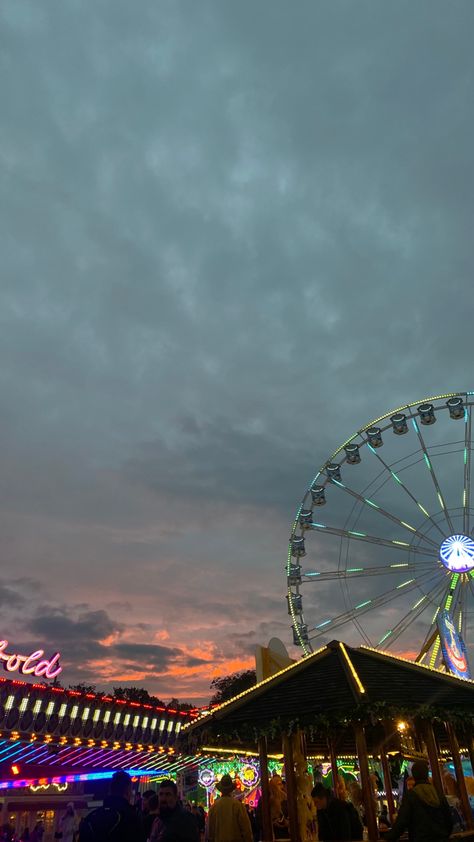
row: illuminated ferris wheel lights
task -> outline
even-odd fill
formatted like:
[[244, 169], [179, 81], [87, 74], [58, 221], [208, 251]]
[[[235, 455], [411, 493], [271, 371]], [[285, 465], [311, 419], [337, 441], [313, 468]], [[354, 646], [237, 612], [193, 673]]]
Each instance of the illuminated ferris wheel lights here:
[[295, 613], [301, 612], [302, 608], [302, 598], [301, 594], [291, 593], [292, 594], [287, 596], [288, 606], [288, 614], [292, 615]]
[[447, 537], [441, 545], [439, 553], [441, 562], [449, 571], [457, 573], [464, 573], [474, 569], [474, 542], [470, 537], [460, 534]]
[[[474, 531], [470, 539], [471, 423], [472, 392], [442, 394], [403, 405], [375, 418], [342, 444], [323, 464], [307, 491], [292, 527], [287, 567], [289, 612], [292, 616], [294, 641], [308, 654], [313, 651], [315, 641], [350, 622], [367, 641], [369, 632], [362, 618], [391, 603], [400, 593], [401, 616], [391, 629], [382, 629], [379, 644], [389, 647], [410, 629], [415, 629], [414, 622], [432, 606], [435, 613], [428, 629], [421, 654], [431, 663], [437, 663], [441, 656], [436, 624], [440, 608], [450, 611], [457, 626], [465, 633], [468, 600], [474, 595]], [[324, 619], [316, 624], [304, 615], [300, 589], [307, 584], [318, 589], [331, 580], [339, 581], [344, 592], [345, 610], [337, 616]], [[462, 483], [455, 495], [451, 484], [446, 495], [444, 487], [444, 466], [439, 458], [458, 451], [464, 463]], [[439, 421], [441, 425], [446, 424], [464, 417], [463, 442], [431, 440], [428, 427]], [[381, 593], [377, 590], [363, 597], [353, 580], [368, 576], [396, 575], [399, 571], [403, 575], [389, 580], [391, 587]], [[311, 545], [313, 531], [327, 534], [327, 544], [316, 543], [316, 553], [324, 553], [324, 566], [307, 570], [300, 568], [302, 557], [315, 552]], [[363, 542], [371, 560], [374, 551], [370, 545], [379, 547], [377, 563], [357, 568]], [[327, 523], [318, 523], [316, 507], [330, 503], [331, 512]], [[339, 566], [329, 567], [333, 538], [339, 539]], [[410, 453], [404, 453], [402, 444], [393, 440], [415, 431], [415, 441], [408, 436]], [[397, 533], [392, 528], [383, 532], [381, 517], [396, 523]], [[401, 562], [392, 557], [394, 549], [400, 555], [408, 553], [409, 562]], [[388, 496], [380, 499], [378, 495], [387, 481]], [[352, 471], [344, 466], [361, 463], [360, 469]], [[409, 602], [404, 595], [416, 590], [417, 594]], [[341, 512], [346, 518], [341, 525], [336, 519]], [[351, 511], [347, 494], [356, 500]], [[429, 498], [421, 502], [418, 489]], [[383, 439], [388, 429], [395, 435]], [[415, 506], [414, 514], [409, 512], [408, 505]], [[419, 480], [419, 484], [413, 488], [412, 479]], [[400, 526], [410, 534], [400, 534]], [[382, 457], [379, 450], [385, 444]], [[425, 521], [419, 523], [421, 513]]]
[[293, 641], [295, 645], [300, 646], [302, 641], [305, 645], [309, 643], [308, 630], [307, 625], [297, 623], [293, 628]]

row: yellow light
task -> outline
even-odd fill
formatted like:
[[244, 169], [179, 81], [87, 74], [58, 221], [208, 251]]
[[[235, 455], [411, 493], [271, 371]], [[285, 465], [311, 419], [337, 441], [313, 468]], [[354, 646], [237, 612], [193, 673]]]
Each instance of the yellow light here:
[[451, 674], [444, 672], [438, 668], [419, 662], [414, 661], [399, 655], [394, 655], [391, 653], [365, 645], [359, 647], [363, 650], [369, 651], [388, 659], [406, 663], [410, 665], [414, 668], [418, 668], [439, 674], [446, 679], [457, 682], [461, 682], [464, 684], [470, 684], [474, 685], [474, 679], [460, 678]]
[[[248, 751], [243, 751], [237, 748], [218, 748], [210, 746], [203, 746], [200, 751], [203, 752], [208, 752], [212, 754], [226, 754], [233, 755], [238, 754], [239, 756], [250, 757], [257, 757], [259, 756], [258, 752]], [[268, 758], [279, 760], [283, 758], [283, 754], [268, 754]]]
[[360, 693], [363, 694], [365, 693], [365, 689], [354, 667], [346, 649], [346, 648], [342, 642], [339, 643], [342, 652], [349, 667], [352, 675], [354, 678], [358, 687]]
[[371, 427], [376, 425], [392, 416], [392, 415], [420, 404], [465, 394], [466, 393], [448, 393], [444, 395], [432, 396], [428, 398], [420, 399], [391, 410], [383, 415], [373, 420], [358, 431], [343, 443], [332, 455], [330, 461], [333, 461], [336, 456], [342, 451], [346, 444], [350, 443], [354, 437], [364, 432]]
[[403, 721], [399, 721], [397, 724], [397, 727], [398, 731], [402, 732], [406, 730], [407, 726], [407, 723]]

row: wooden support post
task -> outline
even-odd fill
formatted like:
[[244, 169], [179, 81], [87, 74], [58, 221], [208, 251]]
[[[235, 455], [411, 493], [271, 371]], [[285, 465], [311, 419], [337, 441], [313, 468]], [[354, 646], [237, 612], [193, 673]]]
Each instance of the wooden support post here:
[[262, 796], [262, 809], [261, 813], [262, 829], [262, 842], [273, 842], [273, 829], [271, 815], [270, 794], [268, 768], [267, 737], [261, 736], [258, 741], [259, 757], [260, 773]]
[[448, 737], [453, 760], [461, 803], [462, 810], [466, 824], [467, 829], [472, 830], [474, 827], [469, 799], [467, 791], [457, 737], [453, 726], [450, 722], [446, 722], [445, 725]]
[[389, 761], [383, 745], [380, 754], [383, 773], [384, 784], [389, 816], [393, 823], [395, 811], [395, 805], [393, 795], [392, 782]]
[[334, 742], [332, 738], [329, 738], [328, 743], [329, 747], [331, 768], [332, 773], [333, 785], [333, 790], [335, 797], [338, 797], [338, 772], [337, 759]]
[[371, 782], [368, 761], [367, 747], [365, 733], [363, 726], [359, 722], [353, 726], [355, 734], [357, 752], [360, 771], [362, 792], [364, 801], [366, 821], [368, 832], [368, 836], [370, 840], [376, 840], [379, 838], [375, 807], [374, 794]]
[[440, 797], [444, 796], [444, 790], [439, 761], [438, 752], [434, 731], [431, 722], [425, 722], [423, 726], [424, 738], [431, 770], [433, 784]]
[[302, 842], [300, 836], [297, 807], [296, 783], [294, 765], [292, 738], [286, 734], [282, 734], [282, 743], [284, 758], [285, 779], [286, 785], [288, 813], [289, 827], [289, 835], [292, 842]]
[[473, 775], [474, 775], [474, 739], [471, 735], [467, 739], [467, 744], [471, 767]]

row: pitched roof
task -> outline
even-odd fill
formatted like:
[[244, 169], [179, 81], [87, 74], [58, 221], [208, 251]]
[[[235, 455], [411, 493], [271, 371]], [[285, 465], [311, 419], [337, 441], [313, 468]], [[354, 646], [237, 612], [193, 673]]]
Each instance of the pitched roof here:
[[263, 729], [274, 720], [286, 723], [298, 720], [304, 723], [323, 715], [328, 717], [351, 713], [360, 704], [373, 705], [379, 703], [401, 709], [411, 707], [414, 714], [421, 706], [431, 706], [452, 711], [457, 709], [461, 711], [474, 706], [474, 682], [456, 678], [443, 672], [365, 647], [355, 648], [349, 647], [338, 641], [333, 641], [322, 649], [292, 665], [203, 715], [196, 721], [186, 724], [182, 730], [183, 738], [213, 733], [216, 737], [222, 731], [240, 733]]

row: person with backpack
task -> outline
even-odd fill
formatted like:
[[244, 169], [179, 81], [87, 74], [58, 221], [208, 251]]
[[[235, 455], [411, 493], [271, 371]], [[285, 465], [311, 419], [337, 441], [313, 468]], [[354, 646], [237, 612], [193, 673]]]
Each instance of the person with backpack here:
[[105, 798], [103, 806], [92, 811], [82, 820], [79, 829], [79, 842], [139, 842], [142, 837], [142, 829], [138, 814], [131, 804], [132, 784], [130, 775], [123, 771], [116, 771], [111, 780], [110, 795]]
[[414, 780], [414, 787], [407, 791], [404, 797], [396, 820], [392, 829], [383, 837], [391, 842], [395, 842], [407, 829], [411, 842], [448, 842], [453, 825], [449, 804], [444, 796], [440, 796], [430, 781], [428, 773], [429, 769], [428, 764], [425, 760], [418, 760], [413, 763], [411, 774]]

